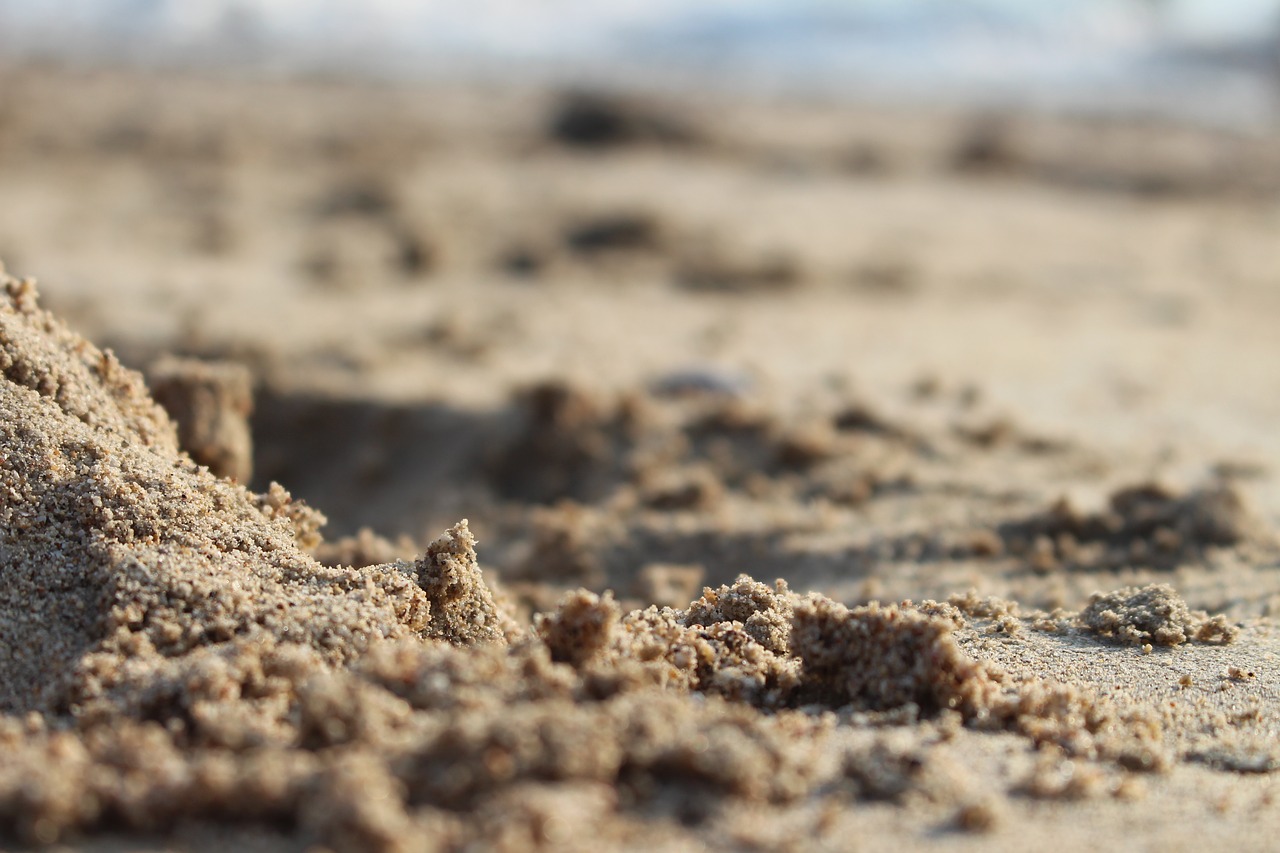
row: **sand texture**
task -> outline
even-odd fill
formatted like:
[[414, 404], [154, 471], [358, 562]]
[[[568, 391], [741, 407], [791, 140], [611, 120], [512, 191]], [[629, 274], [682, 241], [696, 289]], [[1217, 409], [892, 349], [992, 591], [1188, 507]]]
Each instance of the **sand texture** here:
[[250, 82], [33, 68], [0, 70], [0, 397], [0, 846], [220, 850], [1150, 849], [1267, 849], [1279, 828], [1280, 678], [1274, 611], [1280, 604], [1280, 495], [1271, 469], [1280, 404], [1275, 361], [1277, 140], [1129, 122], [477, 88]]

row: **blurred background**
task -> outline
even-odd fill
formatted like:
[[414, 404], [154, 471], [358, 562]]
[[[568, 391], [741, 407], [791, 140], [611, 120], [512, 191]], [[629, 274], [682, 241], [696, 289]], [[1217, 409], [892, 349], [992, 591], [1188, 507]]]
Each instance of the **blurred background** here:
[[1275, 114], [1280, 17], [1275, 0], [1083, 0], [1068, 4], [1039, 0], [714, 0], [693, 5], [670, 0], [592, 2], [585, 0], [477, 0], [461, 8], [454, 2], [249, 0], [6, 0], [0, 4], [0, 47], [8, 56], [40, 56], [80, 62], [117, 61], [275, 73], [320, 72], [407, 79], [428, 75], [536, 75], [559, 82], [585, 80], [818, 93], [841, 96], [905, 97], [1115, 110], [1146, 110], [1247, 125]]
[[[1224, 478], [1280, 519], [1280, 488], [1272, 474], [1280, 406], [1280, 3], [1275, 0], [612, 0], [368, 0], [0, 0], [0, 257], [11, 273], [39, 277], [46, 305], [166, 388], [166, 400], [218, 399], [222, 409], [178, 415], [241, 425], [188, 438], [259, 489], [275, 478], [329, 513], [338, 562], [406, 555], [465, 515], [504, 580], [606, 588], [653, 603], [747, 571], [854, 599], [948, 594], [967, 585], [1047, 606], [1079, 604], [1097, 584], [1094, 569], [1121, 566], [1130, 582], [1171, 569], [1117, 553], [1023, 542], [1064, 493], [1087, 509], [1152, 478], [1176, 485], [1161, 501]], [[1213, 573], [1182, 578], [1178, 588], [1200, 607], [1266, 609], [1280, 581]], [[223, 373], [157, 361], [166, 353], [220, 363]], [[1202, 561], [1197, 542], [1176, 560]]]

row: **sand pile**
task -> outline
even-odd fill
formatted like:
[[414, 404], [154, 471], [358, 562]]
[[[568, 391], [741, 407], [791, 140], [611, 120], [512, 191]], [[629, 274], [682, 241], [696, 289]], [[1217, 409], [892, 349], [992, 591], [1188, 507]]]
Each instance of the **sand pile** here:
[[[447, 531], [417, 560], [354, 568], [317, 563], [322, 517], [275, 484], [261, 496], [210, 472], [179, 449], [174, 427], [135, 374], [39, 309], [33, 284], [6, 278], [0, 310], [0, 704], [0, 740], [9, 756], [0, 768], [0, 832], [40, 843], [119, 829], [170, 838], [217, 828], [350, 849], [450, 849], [474, 842], [514, 850], [536, 845], [655, 846], [705, 841], [728, 844], [823, 831], [815, 796], [837, 809], [868, 799], [892, 801], [921, 819], [981, 830], [993, 821], [983, 798], [1015, 789], [1017, 780], [986, 781], [980, 803], [947, 753], [959, 733], [995, 732], [1073, 759], [1103, 762], [1110, 773], [1168, 766], [1163, 719], [1149, 709], [1121, 705], [1086, 688], [1005, 670], [970, 653], [994, 623], [1019, 630], [1009, 606], [926, 604], [852, 607], [741, 577], [678, 609], [656, 607], [624, 613], [608, 593], [572, 592], [530, 626], [520, 626], [481, 576], [466, 521]], [[1104, 615], [1086, 614], [1087, 629], [1172, 643], [1166, 624], [1191, 625], [1186, 609], [1169, 591], [1127, 592]], [[1157, 604], [1164, 607], [1153, 629], [1140, 620]], [[763, 829], [750, 815], [779, 818]]]
[[[249, 644], [275, 640], [306, 645], [332, 664], [350, 660], [375, 640], [431, 633], [438, 620], [420, 580], [435, 594], [452, 597], [459, 580], [437, 581], [471, 553], [447, 540], [416, 568], [390, 567], [365, 571], [323, 568], [301, 550], [324, 520], [276, 486], [266, 495], [253, 495], [199, 467], [178, 450], [173, 426], [132, 371], [72, 334], [39, 307], [31, 284], [8, 280], [0, 313], [4, 379], [0, 432], [4, 448], [4, 605], [0, 615], [6, 653], [0, 665], [0, 705], [11, 711], [52, 708], [92, 700], [107, 690], [119, 672], [102, 658], [112, 654], [122, 661], [177, 656], [231, 640]], [[465, 526], [453, 534], [465, 543]]]

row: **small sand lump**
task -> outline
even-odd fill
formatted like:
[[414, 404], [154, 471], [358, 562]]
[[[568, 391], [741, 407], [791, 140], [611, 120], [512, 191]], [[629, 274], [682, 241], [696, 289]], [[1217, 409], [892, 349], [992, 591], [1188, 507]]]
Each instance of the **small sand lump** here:
[[248, 484], [252, 474], [252, 442], [248, 419], [253, 407], [252, 378], [248, 369], [239, 364], [170, 357], [165, 357], [156, 362], [148, 372], [148, 381], [154, 398], [176, 422], [180, 446], [199, 463], [207, 466], [217, 475]]
[[1092, 596], [1089, 604], [1078, 618], [1082, 627], [1099, 636], [1114, 639], [1126, 644], [1175, 646], [1192, 640], [1205, 643], [1223, 644], [1233, 642], [1238, 634], [1238, 628], [1228, 624], [1223, 616], [1208, 617], [1205, 613], [1191, 610], [1168, 584], [1153, 584], [1141, 588], [1129, 587], [1107, 594], [1098, 593]]

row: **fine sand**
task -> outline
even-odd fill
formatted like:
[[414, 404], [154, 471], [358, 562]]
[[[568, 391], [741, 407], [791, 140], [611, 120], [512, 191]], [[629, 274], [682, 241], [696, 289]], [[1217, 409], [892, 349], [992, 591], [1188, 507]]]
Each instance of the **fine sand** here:
[[21, 67], [0, 77], [0, 645], [0, 843], [90, 849], [1086, 849], [1268, 849], [1280, 825], [1274, 800], [1279, 768], [1280, 486], [1273, 471], [1280, 418], [1280, 139], [1141, 122], [667, 97], [566, 94], [509, 87], [266, 83]]

